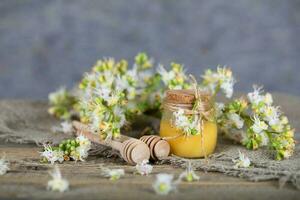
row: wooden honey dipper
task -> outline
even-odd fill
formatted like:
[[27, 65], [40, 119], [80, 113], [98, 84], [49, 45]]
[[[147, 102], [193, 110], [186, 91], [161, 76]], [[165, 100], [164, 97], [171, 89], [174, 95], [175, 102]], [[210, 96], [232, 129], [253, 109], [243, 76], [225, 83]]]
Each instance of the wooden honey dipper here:
[[86, 125], [78, 121], [73, 121], [73, 127], [74, 127], [76, 131], [76, 135], [83, 135], [88, 138], [92, 142], [107, 146], [108, 146], [119, 151], [123, 159], [130, 164], [134, 165], [138, 163], [140, 163], [144, 160], [149, 160], [150, 156], [150, 152], [148, 146], [143, 142], [137, 139], [133, 138], [126, 137], [121, 135], [120, 140], [111, 140], [107, 141], [101, 140], [99, 136], [95, 134], [93, 134], [89, 127]]
[[150, 155], [152, 160], [160, 160], [167, 157], [169, 155], [170, 151], [170, 146], [168, 142], [160, 137], [156, 135], [146, 135], [148, 136], [143, 136], [139, 139], [142, 141], [145, 143], [146, 143], [150, 150]]

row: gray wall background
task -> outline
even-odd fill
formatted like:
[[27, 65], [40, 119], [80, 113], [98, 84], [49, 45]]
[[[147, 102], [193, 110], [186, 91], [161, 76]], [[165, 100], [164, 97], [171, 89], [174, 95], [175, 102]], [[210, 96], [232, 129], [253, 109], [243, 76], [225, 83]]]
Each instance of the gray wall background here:
[[130, 59], [139, 51], [146, 51], [158, 61], [165, 64], [173, 60], [184, 63], [190, 72], [199, 75], [207, 68], [222, 64], [231, 66], [238, 78], [237, 90], [246, 91], [251, 90], [252, 84], [256, 83], [264, 85], [266, 90], [283, 92], [300, 95], [300, 75], [299, 71], [300, 55], [300, 0], [229, 0], [223, 1], [207, 0], [71, 0], [0, 0], [0, 98], [25, 98], [42, 99], [46, 98], [48, 93], [63, 85], [70, 87], [80, 80], [82, 73], [90, 68], [98, 58], [105, 56]]

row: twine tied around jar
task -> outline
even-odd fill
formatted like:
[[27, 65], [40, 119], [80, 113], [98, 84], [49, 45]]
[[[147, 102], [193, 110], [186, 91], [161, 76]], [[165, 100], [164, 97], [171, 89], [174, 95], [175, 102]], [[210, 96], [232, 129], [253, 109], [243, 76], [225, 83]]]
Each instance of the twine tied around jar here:
[[[188, 115], [197, 115], [197, 120], [198, 128], [200, 132], [201, 136], [201, 150], [203, 153], [206, 160], [207, 160], [207, 154], [204, 145], [203, 129], [204, 127], [204, 120], [210, 121], [212, 114], [214, 111], [213, 107], [211, 103], [211, 94], [201, 91], [195, 78], [193, 75], [189, 75], [192, 83], [193, 90], [180, 90], [176, 91], [176, 90], [167, 91], [166, 99], [164, 103], [164, 107], [174, 112], [180, 109], [184, 110], [184, 113]], [[188, 136], [184, 133], [178, 135], [169, 137], [165, 137], [162, 139], [168, 140], [172, 140], [182, 136]]]

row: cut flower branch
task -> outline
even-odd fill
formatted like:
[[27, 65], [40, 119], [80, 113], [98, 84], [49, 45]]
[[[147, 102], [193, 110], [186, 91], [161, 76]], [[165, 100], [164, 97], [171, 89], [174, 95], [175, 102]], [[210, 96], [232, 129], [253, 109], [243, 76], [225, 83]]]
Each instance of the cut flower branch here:
[[[49, 113], [65, 120], [71, 118], [74, 112], [79, 116], [81, 122], [86, 124], [97, 134], [103, 139], [111, 139], [119, 137], [122, 129], [128, 127], [135, 118], [142, 114], [159, 114], [166, 89], [193, 89], [193, 84], [189, 78], [183, 65], [173, 62], [168, 69], [160, 64], [154, 64], [153, 59], [149, 58], [147, 54], [141, 52], [135, 57], [131, 68], [128, 61], [124, 60], [116, 60], [112, 58], [107, 58], [97, 61], [90, 71], [85, 73], [79, 85], [79, 90], [73, 95], [69, 91], [62, 89], [49, 95], [50, 106]], [[204, 91], [209, 91], [215, 97], [222, 93], [229, 99], [228, 103], [219, 102], [214, 105], [215, 117], [219, 128], [224, 135], [231, 139], [237, 141], [249, 149], [255, 149], [263, 147], [270, 148], [274, 153], [274, 158], [278, 160], [290, 157], [293, 153], [295, 144], [294, 137], [294, 130], [289, 123], [287, 118], [282, 112], [279, 107], [273, 105], [273, 99], [271, 93], [263, 93], [262, 88], [256, 86], [253, 91], [242, 97], [237, 99], [230, 99], [232, 98], [236, 81], [230, 68], [218, 66], [216, 70], [209, 69], [205, 71], [203, 75], [199, 75], [199, 83], [196, 87]], [[187, 136], [192, 136], [200, 133], [199, 127], [195, 125], [198, 117], [190, 118], [186, 117], [182, 111], [178, 110], [173, 117], [172, 122], [178, 129], [183, 129]], [[81, 155], [74, 156], [73, 160], [82, 160], [86, 155]], [[65, 148], [63, 153], [57, 152], [59, 159], [53, 159], [61, 161], [61, 155], [65, 155]], [[46, 147], [47, 152], [45, 158], [53, 149]], [[68, 152], [67, 156], [72, 158], [71, 153]], [[50, 156], [48, 161], [52, 162]]]

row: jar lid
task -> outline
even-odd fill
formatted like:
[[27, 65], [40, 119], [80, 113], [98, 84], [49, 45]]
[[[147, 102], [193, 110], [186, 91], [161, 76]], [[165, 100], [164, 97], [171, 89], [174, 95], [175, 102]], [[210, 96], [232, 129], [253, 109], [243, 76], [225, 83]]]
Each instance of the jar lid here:
[[[167, 90], [166, 93], [165, 101], [169, 103], [188, 104], [192, 104], [194, 103], [196, 99], [194, 90], [191, 90], [183, 89], [181, 90]], [[211, 95], [210, 93], [205, 91], [201, 91], [200, 93], [200, 97], [203, 102], [204, 103], [208, 103], [211, 99]]]
[[[190, 90], [184, 89], [182, 90], [168, 90], [166, 91], [166, 95], [164, 101], [164, 105], [170, 107], [177, 107], [184, 108], [190, 110], [193, 108], [193, 105], [196, 99], [194, 90]], [[204, 110], [208, 110], [211, 109], [212, 105], [211, 99], [212, 101], [212, 95], [208, 92], [204, 91], [200, 91], [200, 95], [202, 107]]]
[[195, 100], [195, 96], [193, 90], [167, 90], [166, 92], [166, 96], [165, 101], [169, 103], [189, 104], [192, 104]]

